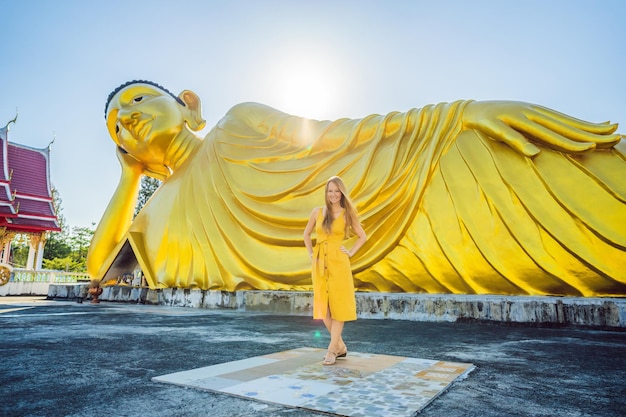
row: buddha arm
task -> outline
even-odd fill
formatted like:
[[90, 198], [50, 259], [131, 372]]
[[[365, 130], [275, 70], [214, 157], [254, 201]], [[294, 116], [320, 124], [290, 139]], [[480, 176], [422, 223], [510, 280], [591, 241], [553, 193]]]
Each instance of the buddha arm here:
[[91, 242], [86, 261], [87, 271], [92, 278], [100, 275], [103, 264], [112, 251], [123, 238], [131, 224], [138, 194], [143, 168], [134, 158], [118, 150], [118, 157], [122, 166], [122, 172], [119, 183], [97, 227]]
[[[620, 141], [622, 135], [615, 133], [618, 124], [586, 122], [541, 106], [517, 101], [468, 101], [463, 103], [462, 124], [464, 129], [476, 129], [494, 140], [503, 142], [522, 154], [532, 158], [541, 150], [526, 138], [531, 136], [534, 142], [567, 153], [579, 153], [598, 148], [611, 148]], [[257, 103], [242, 103], [231, 110], [236, 119], [246, 121], [248, 125], [258, 130], [271, 130], [282, 141], [307, 146], [311, 145], [310, 154], [320, 150], [328, 152], [340, 148], [358, 124], [358, 141], [366, 140], [379, 132], [390, 136], [394, 130], [403, 127], [410, 130], [414, 125], [421, 125], [421, 120], [412, 116], [419, 114], [426, 114], [442, 106], [427, 106], [419, 113], [412, 111], [405, 113], [394, 112], [384, 116], [372, 115], [360, 120], [316, 121], [289, 115]], [[406, 114], [410, 116], [407, 125], [403, 126]], [[380, 131], [381, 122], [384, 122], [384, 132]]]

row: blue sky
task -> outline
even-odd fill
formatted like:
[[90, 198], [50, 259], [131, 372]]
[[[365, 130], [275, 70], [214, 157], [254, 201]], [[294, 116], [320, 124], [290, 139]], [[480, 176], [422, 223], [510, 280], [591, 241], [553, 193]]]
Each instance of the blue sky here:
[[113, 144], [106, 131], [103, 114], [106, 97], [117, 86], [132, 79], [147, 79], [162, 84], [176, 94], [187, 88], [200, 95], [208, 128], [213, 126], [234, 104], [247, 101], [261, 102], [292, 114], [317, 119], [356, 118], [460, 99], [525, 101], [540, 104], [582, 119], [626, 123], [626, 1], [539, 0], [511, 1], [303, 1], [111, 0], [106, 2], [27, 0], [0, 0], [2, 15], [0, 43], [0, 125], [4, 126], [20, 109], [17, 123], [11, 126], [10, 141], [41, 148], [52, 142], [51, 177], [63, 200], [63, 212], [69, 226], [87, 226], [98, 222], [117, 184], [120, 171]]

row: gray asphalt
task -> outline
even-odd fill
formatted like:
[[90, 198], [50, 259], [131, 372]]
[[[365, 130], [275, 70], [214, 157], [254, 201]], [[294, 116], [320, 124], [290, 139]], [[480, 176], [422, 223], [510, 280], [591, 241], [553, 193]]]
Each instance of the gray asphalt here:
[[[94, 304], [0, 297], [0, 416], [282, 416], [307, 417], [321, 414], [218, 394], [152, 382], [152, 377], [304, 346], [324, 348], [328, 342], [321, 323], [308, 317], [113, 303]], [[626, 332], [496, 325], [481, 323], [433, 323], [381, 320], [359, 320], [346, 325], [344, 336], [350, 350], [449, 361], [471, 362], [478, 367], [467, 379], [457, 383], [423, 410], [418, 416], [604, 416], [626, 416]]]

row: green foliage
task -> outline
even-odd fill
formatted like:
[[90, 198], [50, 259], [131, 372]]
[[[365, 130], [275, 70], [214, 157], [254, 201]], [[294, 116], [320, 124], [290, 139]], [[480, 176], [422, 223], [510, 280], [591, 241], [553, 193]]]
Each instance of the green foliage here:
[[10, 263], [15, 267], [20, 268], [24, 268], [27, 263], [29, 251], [29, 247], [26, 235], [17, 235], [14, 239], [12, 243], [11, 250], [11, 258]]
[[73, 256], [68, 256], [64, 258], [43, 259], [42, 265], [44, 269], [58, 270], [76, 272], [81, 272], [85, 271], [85, 259], [76, 260], [71, 257]]
[[72, 249], [72, 253], [75, 259], [81, 259], [85, 260], [86, 258], [90, 243], [95, 231], [95, 224], [92, 223], [92, 228], [82, 227], [73, 227], [71, 234], [69, 238], [69, 244]]
[[51, 233], [44, 248], [43, 263], [44, 268], [68, 271], [73, 272], [84, 272], [86, 268], [86, 258], [90, 243], [94, 233], [95, 224], [92, 224], [92, 228], [84, 227], [73, 227], [69, 234], [63, 231]]
[[[61, 232], [54, 232], [50, 233], [45, 245], [44, 250], [42, 266], [46, 269], [60, 270], [74, 272], [84, 272], [86, 269], [86, 258], [90, 243], [95, 231], [95, 225], [93, 222], [91, 228], [87, 227], [73, 227], [69, 230], [62, 212], [62, 200], [58, 191], [54, 188], [52, 189], [53, 201], [53, 205], [61, 228]], [[26, 256], [28, 253], [28, 247], [26, 247]]]
[[137, 215], [152, 195], [159, 187], [161, 185], [161, 181], [157, 179], [147, 176], [143, 176], [141, 180], [141, 185], [135, 210], [133, 218], [137, 216]]
[[[50, 233], [44, 247], [43, 268], [50, 269], [69, 270], [66, 265], [73, 265], [75, 262], [67, 262], [67, 259], [71, 259], [71, 255], [73, 251], [70, 244], [66, 221], [62, 213], [62, 200], [57, 189], [53, 187], [52, 189], [53, 205], [61, 231]], [[56, 265], [63, 265], [63, 267], [56, 267]]]
[[62, 232], [66, 230], [67, 226], [66, 225], [66, 220], [63, 214], [62, 204], [62, 200], [58, 191], [55, 187], [52, 187], [51, 192], [53, 201], [52, 202], [53, 208], [57, 218], [59, 226]]
[[49, 259], [62, 258], [69, 257], [72, 252], [72, 248], [68, 243], [69, 238], [67, 234], [63, 232], [54, 232], [49, 234], [50, 235], [45, 245], [44, 250], [44, 259]]

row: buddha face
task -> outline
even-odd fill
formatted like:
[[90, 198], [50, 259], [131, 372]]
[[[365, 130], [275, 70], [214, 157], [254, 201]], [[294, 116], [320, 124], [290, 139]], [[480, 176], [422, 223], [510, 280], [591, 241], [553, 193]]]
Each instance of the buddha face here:
[[183, 113], [184, 106], [180, 104], [171, 96], [157, 87], [147, 84], [133, 84], [121, 90], [111, 99], [107, 111], [107, 127], [112, 138], [118, 145], [131, 155], [145, 164], [163, 164], [165, 153], [171, 142], [185, 128], [185, 119]]

